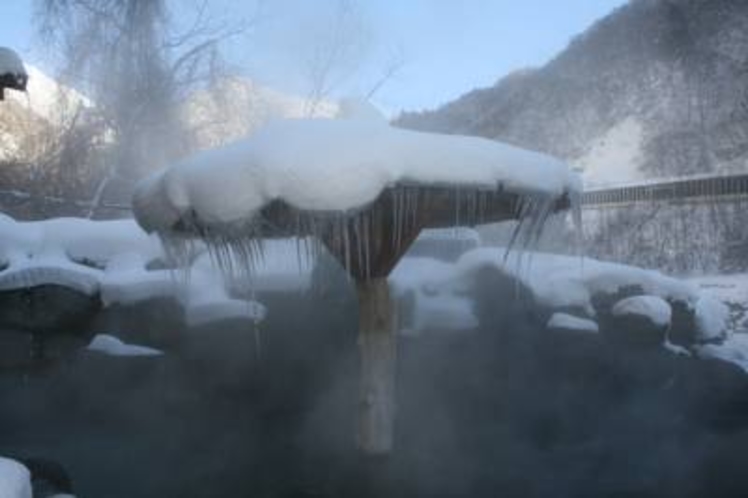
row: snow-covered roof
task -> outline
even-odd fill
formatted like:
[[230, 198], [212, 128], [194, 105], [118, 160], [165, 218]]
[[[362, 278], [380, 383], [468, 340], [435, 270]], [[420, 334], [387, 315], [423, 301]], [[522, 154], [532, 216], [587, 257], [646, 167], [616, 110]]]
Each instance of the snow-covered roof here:
[[251, 222], [260, 210], [274, 200], [281, 200], [295, 209], [317, 212], [343, 212], [363, 207], [375, 200], [384, 189], [398, 185], [440, 186], [495, 190], [501, 188], [512, 193], [533, 193], [557, 196], [580, 188], [578, 179], [562, 162], [551, 157], [483, 138], [425, 133], [395, 128], [378, 119], [356, 117], [352, 119], [315, 119], [278, 121], [267, 126], [250, 137], [221, 148], [202, 152], [150, 177], [139, 186], [134, 197], [134, 209], [138, 222], [148, 231], [167, 232], [186, 220], [209, 228]]

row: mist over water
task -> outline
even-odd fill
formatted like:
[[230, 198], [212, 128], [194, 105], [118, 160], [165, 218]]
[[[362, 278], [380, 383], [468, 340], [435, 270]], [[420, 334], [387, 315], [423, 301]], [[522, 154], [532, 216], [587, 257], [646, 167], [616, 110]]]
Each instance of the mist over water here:
[[631, 351], [612, 346], [597, 335], [551, 335], [544, 325], [550, 312], [533, 303], [531, 292], [500, 272], [483, 272], [472, 295], [481, 326], [475, 331], [399, 337], [395, 450], [388, 459], [362, 458], [354, 446], [358, 387], [357, 308], [354, 292], [339, 265], [333, 264], [322, 290], [259, 296], [272, 312], [260, 327], [261, 352], [245, 321], [231, 321], [180, 331], [179, 309], [167, 302], [104, 311], [92, 328], [126, 333], [131, 341], [154, 343], [169, 353], [161, 358], [110, 358], [83, 351], [44, 371], [2, 377], [0, 405], [1, 454], [23, 458], [43, 456], [63, 465], [73, 480], [78, 496], [138, 497], [271, 496], [561, 496], [740, 496], [748, 485], [740, 468], [748, 386], [743, 374], [728, 365], [679, 357], [662, 350]]

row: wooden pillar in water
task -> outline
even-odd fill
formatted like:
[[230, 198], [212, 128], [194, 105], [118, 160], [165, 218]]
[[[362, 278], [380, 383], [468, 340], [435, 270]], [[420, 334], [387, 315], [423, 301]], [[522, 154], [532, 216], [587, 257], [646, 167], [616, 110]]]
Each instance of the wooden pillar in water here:
[[360, 354], [360, 376], [357, 443], [360, 450], [367, 455], [386, 455], [392, 450], [394, 439], [396, 361], [397, 356], [394, 308], [391, 301], [387, 277], [368, 279], [356, 281], [359, 309], [359, 333], [358, 342]]
[[[366, 211], [363, 224], [354, 219], [347, 221], [345, 238], [332, 231], [321, 234], [320, 239], [330, 252], [346, 270], [355, 283], [359, 307], [359, 323], [358, 340], [360, 356], [360, 378], [358, 414], [356, 439], [359, 450], [365, 455], [384, 456], [393, 451], [395, 430], [397, 342], [395, 308], [392, 302], [387, 277], [424, 227], [446, 227], [464, 224], [473, 225], [479, 217], [485, 221], [498, 221], [516, 217], [517, 196], [498, 191], [485, 195], [479, 199], [461, 195], [455, 188], [420, 189], [416, 202], [412, 199], [412, 211], [404, 211], [404, 200], [386, 191]], [[269, 214], [266, 218], [279, 220], [278, 215]]]

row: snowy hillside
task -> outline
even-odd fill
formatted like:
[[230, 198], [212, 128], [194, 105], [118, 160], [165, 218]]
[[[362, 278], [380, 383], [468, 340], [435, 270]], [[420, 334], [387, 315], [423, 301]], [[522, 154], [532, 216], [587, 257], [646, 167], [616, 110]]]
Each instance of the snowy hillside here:
[[302, 97], [283, 93], [268, 87], [257, 84], [246, 78], [227, 78], [219, 83], [209, 91], [203, 90], [195, 93], [185, 105], [183, 112], [183, 117], [194, 132], [200, 148], [206, 148], [220, 145], [243, 136], [250, 134], [270, 121], [280, 119], [311, 117], [333, 117], [337, 112], [337, 105], [331, 102], [321, 102], [311, 116], [307, 111], [307, 101]]
[[61, 127], [73, 117], [79, 108], [92, 106], [90, 100], [75, 90], [60, 83], [35, 66], [27, 64], [25, 65], [29, 78], [26, 93], [11, 91], [6, 93], [6, 100], [2, 102], [2, 113], [0, 113], [0, 161], [10, 161], [16, 159], [28, 159], [27, 155], [33, 147], [34, 139], [51, 127]]
[[[184, 104], [183, 117], [194, 134], [199, 148], [206, 148], [222, 144], [253, 132], [268, 122], [275, 119], [308, 117], [306, 100], [300, 96], [285, 94], [243, 78], [227, 78], [210, 90], [202, 90], [196, 93]], [[0, 161], [17, 159], [42, 128], [49, 126], [62, 126], [73, 117], [79, 106], [89, 107], [93, 105], [91, 101], [79, 92], [60, 83], [35, 66], [26, 64], [29, 77], [27, 92], [8, 92], [7, 99], [3, 104], [3, 112], [0, 116]], [[332, 117], [338, 112], [337, 104], [325, 101], [317, 105], [313, 117]]]
[[583, 170], [588, 184], [614, 183], [657, 177], [721, 171], [744, 171], [748, 165], [748, 98], [745, 89], [745, 69], [748, 65], [748, 2], [729, 0], [633, 0], [586, 30], [545, 67], [510, 74], [491, 88], [475, 90], [432, 112], [404, 114], [398, 122], [405, 127], [484, 136], [557, 155]]
[[26, 64], [26, 68], [29, 78], [26, 94], [10, 91], [8, 99], [27, 109], [35, 115], [51, 123], [59, 123], [69, 118], [71, 113], [81, 105], [87, 107], [91, 105], [91, 101], [74, 89], [62, 84], [33, 65]]

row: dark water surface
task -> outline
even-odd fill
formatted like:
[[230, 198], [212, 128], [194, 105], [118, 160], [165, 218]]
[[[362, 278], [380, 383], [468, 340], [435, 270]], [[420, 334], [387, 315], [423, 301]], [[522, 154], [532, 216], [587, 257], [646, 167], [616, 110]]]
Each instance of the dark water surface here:
[[[83, 352], [40, 374], [5, 373], [0, 380], [0, 455], [49, 458], [62, 464], [72, 477], [78, 497], [416, 497], [697, 497], [748, 496], [745, 456], [748, 451], [748, 385], [742, 373], [726, 365], [677, 357], [661, 350], [626, 352], [608, 346], [597, 337], [549, 337], [532, 315], [499, 316], [483, 311], [483, 328], [476, 334], [401, 339], [399, 356], [397, 448], [389, 459], [371, 460], [358, 457], [353, 444], [357, 387], [356, 308], [353, 299], [287, 298], [269, 302], [271, 315], [261, 329], [260, 351], [247, 324], [222, 323], [161, 340], [169, 353], [165, 358], [110, 358]], [[129, 317], [131, 337], [147, 340], [169, 325], [168, 310], [160, 308]]]

